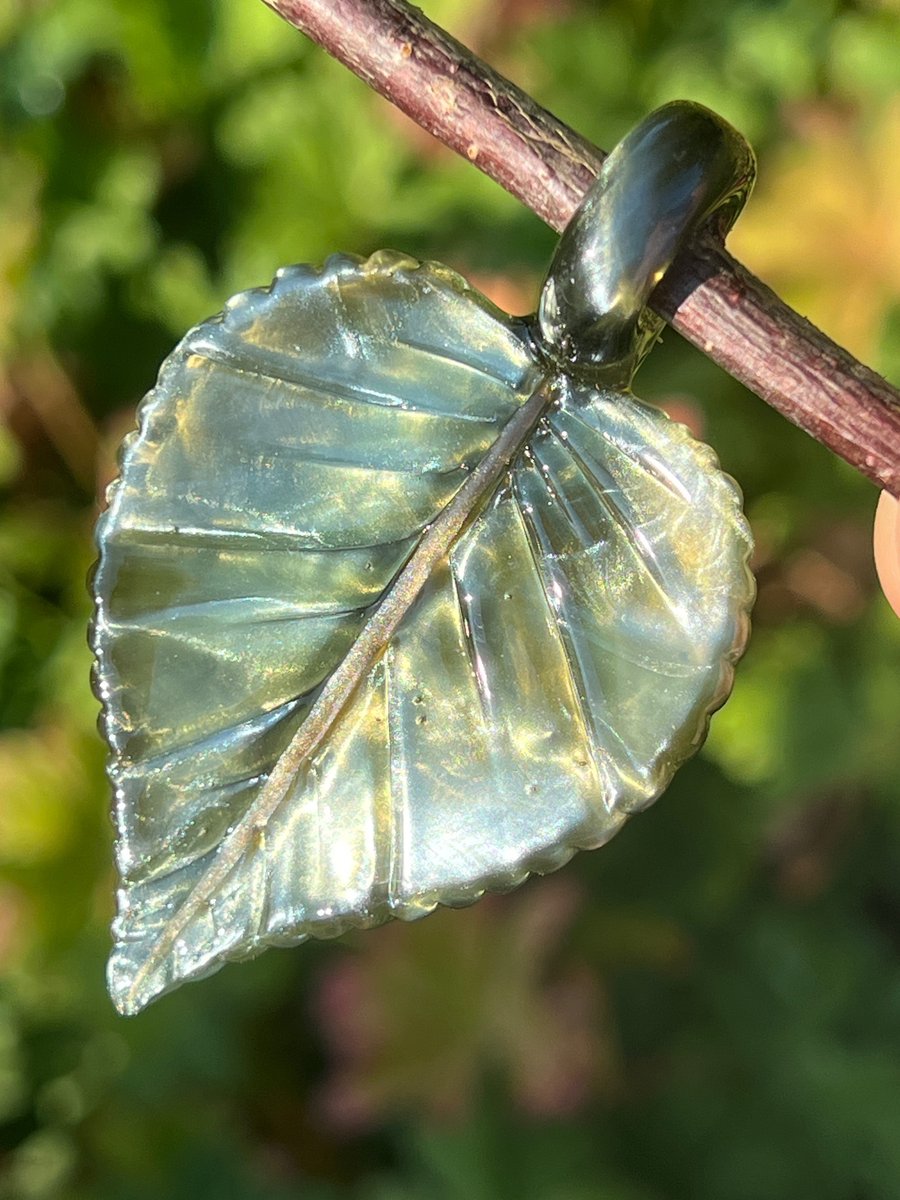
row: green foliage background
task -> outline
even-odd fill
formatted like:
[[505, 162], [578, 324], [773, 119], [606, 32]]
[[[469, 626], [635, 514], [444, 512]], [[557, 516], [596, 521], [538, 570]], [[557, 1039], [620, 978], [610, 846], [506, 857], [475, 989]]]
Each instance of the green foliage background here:
[[[468, 164], [444, 153], [255, 0], [0, 0], [0, 1196], [6, 1200], [285, 1200], [760, 1200], [883, 1200], [900, 1196], [900, 625], [878, 593], [869, 557], [874, 490], [669, 333], [641, 373], [638, 389], [701, 429], [744, 488], [758, 543], [759, 598], [753, 642], [703, 753], [681, 773], [665, 799], [606, 848], [511, 896], [337, 944], [271, 953], [179, 992], [130, 1022], [114, 1015], [102, 984], [112, 897], [108, 800], [85, 642], [95, 497], [114, 470], [114, 451], [162, 357], [188, 326], [284, 263], [391, 246], [452, 263], [509, 306], [528, 309], [554, 241], [550, 232]], [[758, 147], [762, 181], [732, 245], [798, 306], [900, 383], [900, 8], [896, 0], [569, 0], [429, 0], [426, 9], [583, 132], [607, 147], [653, 105], [679, 95], [704, 101], [732, 120]]]

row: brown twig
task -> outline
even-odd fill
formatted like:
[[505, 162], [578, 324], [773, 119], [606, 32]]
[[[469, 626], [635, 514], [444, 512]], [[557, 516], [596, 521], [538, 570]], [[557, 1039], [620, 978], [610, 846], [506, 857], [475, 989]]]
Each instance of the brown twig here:
[[[402, 0], [264, 0], [276, 13], [309, 36], [422, 126], [502, 185], [558, 231], [564, 227], [596, 175], [605, 155]], [[883, 487], [900, 496], [900, 392], [796, 313], [712, 240], [699, 240], [674, 264], [651, 298], [651, 306], [687, 339], [788, 418]]]

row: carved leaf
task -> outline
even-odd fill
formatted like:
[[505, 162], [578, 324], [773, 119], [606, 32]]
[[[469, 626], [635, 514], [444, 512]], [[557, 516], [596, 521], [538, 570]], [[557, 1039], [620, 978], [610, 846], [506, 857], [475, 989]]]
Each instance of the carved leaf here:
[[[121, 890], [108, 982], [118, 1008], [132, 1013], [166, 990], [259, 950], [474, 900], [486, 889], [505, 889], [608, 839], [631, 812], [651, 802], [704, 737], [709, 714], [725, 698], [745, 637], [753, 586], [746, 566], [750, 543], [736, 488], [686, 430], [626, 395], [543, 379], [524, 324], [504, 316], [449, 269], [382, 251], [365, 262], [337, 255], [320, 271], [298, 266], [280, 273], [272, 288], [237, 296], [223, 315], [192, 330], [166, 362], [127, 448], [99, 532], [94, 649], [114, 786]], [[493, 473], [467, 518], [420, 570], [425, 586], [411, 590], [403, 580], [425, 560], [430, 538], [490, 465]], [[373, 616], [386, 593], [402, 611], [386, 633]], [[339, 677], [350, 680], [338, 700], [324, 704]]]

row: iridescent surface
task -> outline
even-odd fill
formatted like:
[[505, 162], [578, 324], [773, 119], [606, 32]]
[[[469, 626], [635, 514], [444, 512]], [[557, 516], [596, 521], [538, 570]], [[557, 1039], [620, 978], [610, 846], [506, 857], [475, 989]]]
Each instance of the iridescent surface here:
[[496, 310], [448, 269], [383, 252], [364, 263], [336, 256], [322, 271], [290, 267], [268, 291], [249, 292], [183, 339], [142, 408], [140, 433], [128, 444], [99, 534], [94, 641], [115, 792], [121, 884], [109, 987], [120, 1010], [135, 1011], [165, 990], [269, 944], [286, 944], [474, 899], [486, 888], [506, 888], [610, 837], [630, 812], [652, 800], [702, 738], [709, 711], [723, 700], [747, 631], [749, 539], [736, 488], [686, 430], [621, 393], [603, 393], [560, 380], [554, 403], [498, 489], [441, 563], [316, 753], [297, 770], [287, 795], [201, 910], [166, 943], [174, 918], [215, 862], [229, 831], [247, 814], [323, 683], [344, 659], [368, 614], [433, 520], [540, 381], [524, 327]]
[[662, 318], [644, 305], [693, 229], [714, 217], [718, 231], [725, 234], [745, 202], [755, 179], [755, 157], [746, 140], [717, 114], [691, 101], [673, 101], [655, 110], [626, 135], [607, 158], [596, 184], [588, 192], [561, 236], [542, 292], [538, 314], [543, 345], [569, 369], [605, 378], [622, 369], [628, 382], [663, 325]]

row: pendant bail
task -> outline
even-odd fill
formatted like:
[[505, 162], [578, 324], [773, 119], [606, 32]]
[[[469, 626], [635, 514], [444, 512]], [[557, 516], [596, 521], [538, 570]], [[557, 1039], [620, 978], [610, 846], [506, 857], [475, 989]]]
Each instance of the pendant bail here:
[[675, 101], [658, 108], [627, 134], [606, 159], [597, 178], [561, 236], [542, 290], [538, 314], [539, 336], [545, 351], [565, 372], [627, 385], [664, 323], [645, 306], [650, 295], [678, 253], [701, 226], [713, 225], [718, 235], [724, 238], [742, 209], [755, 179], [755, 158], [749, 144], [730, 124], [703, 106], [689, 101]]

